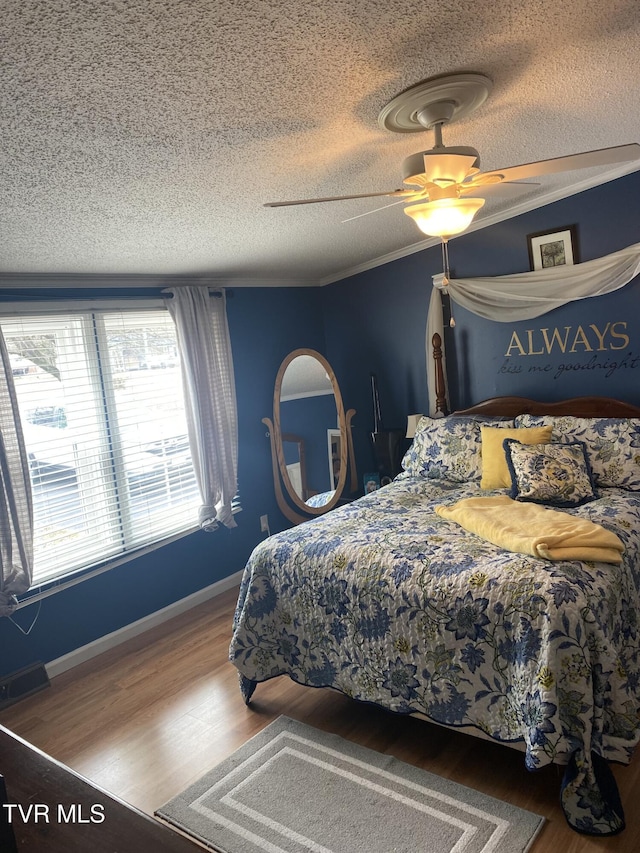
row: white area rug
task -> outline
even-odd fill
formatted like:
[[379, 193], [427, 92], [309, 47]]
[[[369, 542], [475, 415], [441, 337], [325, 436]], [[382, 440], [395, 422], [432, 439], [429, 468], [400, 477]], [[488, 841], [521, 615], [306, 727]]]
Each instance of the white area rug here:
[[543, 818], [412, 766], [285, 717], [280, 717], [209, 773], [159, 810], [156, 814], [215, 850], [230, 853], [419, 853], [525, 853], [543, 825]]

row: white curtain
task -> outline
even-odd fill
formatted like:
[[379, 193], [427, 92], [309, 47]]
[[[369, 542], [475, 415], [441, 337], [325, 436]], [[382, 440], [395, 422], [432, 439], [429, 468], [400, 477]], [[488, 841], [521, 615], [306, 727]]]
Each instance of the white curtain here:
[[537, 317], [572, 301], [611, 293], [627, 284], [640, 272], [640, 242], [607, 256], [575, 265], [565, 265], [528, 272], [489, 278], [451, 279], [447, 287], [453, 301], [479, 316], [499, 322], [512, 322]]
[[[430, 412], [435, 408], [435, 392], [429, 383], [433, 381], [434, 369], [430, 327], [442, 326], [441, 298], [438, 289], [446, 289], [453, 301], [476, 315], [498, 322], [515, 322], [534, 318], [576, 300], [603, 295], [623, 287], [640, 273], [640, 242], [604, 257], [574, 265], [565, 265], [511, 275], [462, 279], [452, 279], [444, 286], [442, 275], [433, 277], [433, 288], [427, 325], [427, 371]], [[431, 318], [432, 311], [434, 315], [433, 324]]]
[[17, 595], [30, 589], [33, 574], [33, 506], [28, 461], [21, 426], [10, 360], [3, 336], [0, 329], [0, 616], [11, 616], [17, 605]]
[[220, 522], [228, 527], [236, 527], [232, 512], [232, 503], [237, 491], [237, 416], [235, 386], [232, 355], [226, 312], [226, 298], [224, 293], [212, 295], [206, 286], [178, 286], [163, 292], [172, 296], [165, 302], [176, 325], [178, 344], [180, 350], [190, 444], [196, 478], [202, 499], [199, 521], [203, 530], [214, 530]]

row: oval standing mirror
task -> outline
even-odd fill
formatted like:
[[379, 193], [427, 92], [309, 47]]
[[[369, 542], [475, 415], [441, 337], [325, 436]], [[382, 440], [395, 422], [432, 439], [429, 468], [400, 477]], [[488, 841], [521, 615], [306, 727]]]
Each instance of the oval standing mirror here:
[[[356, 490], [357, 483], [351, 438], [351, 420], [356, 410], [345, 412], [339, 387], [334, 372], [324, 356], [310, 348], [292, 351], [283, 361], [277, 375], [274, 389], [273, 420], [263, 419], [270, 431], [274, 482], [279, 507], [290, 520], [297, 523], [330, 510], [341, 500], [344, 492], [349, 468], [351, 468], [351, 491]], [[284, 498], [280, 480], [290, 500], [304, 515], [292, 509]]]

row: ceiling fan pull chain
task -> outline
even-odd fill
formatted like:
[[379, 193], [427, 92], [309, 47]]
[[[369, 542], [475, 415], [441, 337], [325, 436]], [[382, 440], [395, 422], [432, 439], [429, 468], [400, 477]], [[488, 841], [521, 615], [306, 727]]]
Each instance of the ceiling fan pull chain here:
[[448, 241], [446, 238], [442, 238], [441, 241], [442, 256], [443, 272], [443, 285], [445, 286], [449, 284], [450, 271], [449, 266]]
[[443, 277], [442, 281], [443, 289], [443, 293], [446, 293], [450, 315], [449, 324], [450, 328], [454, 328], [456, 324], [453, 314], [453, 305], [448, 288], [450, 277], [449, 257], [448, 248], [448, 241], [446, 238], [442, 238], [441, 242], [443, 269]]

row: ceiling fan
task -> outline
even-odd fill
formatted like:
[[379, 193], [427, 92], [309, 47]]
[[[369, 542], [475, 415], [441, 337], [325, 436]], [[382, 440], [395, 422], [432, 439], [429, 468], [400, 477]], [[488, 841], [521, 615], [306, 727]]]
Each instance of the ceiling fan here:
[[493, 194], [510, 195], [522, 193], [527, 185], [519, 182], [529, 178], [585, 168], [610, 165], [640, 159], [640, 144], [635, 143], [601, 149], [484, 172], [480, 171], [479, 154], [474, 148], [463, 146], [445, 146], [442, 141], [442, 127], [468, 115], [484, 103], [491, 91], [492, 81], [484, 75], [468, 73], [434, 78], [415, 85], [392, 99], [380, 112], [378, 122], [382, 128], [401, 133], [417, 132], [434, 129], [435, 147], [409, 156], [403, 161], [402, 176], [405, 188], [381, 192], [265, 203], [266, 208], [388, 196], [409, 205], [403, 209], [426, 235], [439, 237], [445, 242], [452, 236], [464, 232], [484, 203], [484, 196]]

